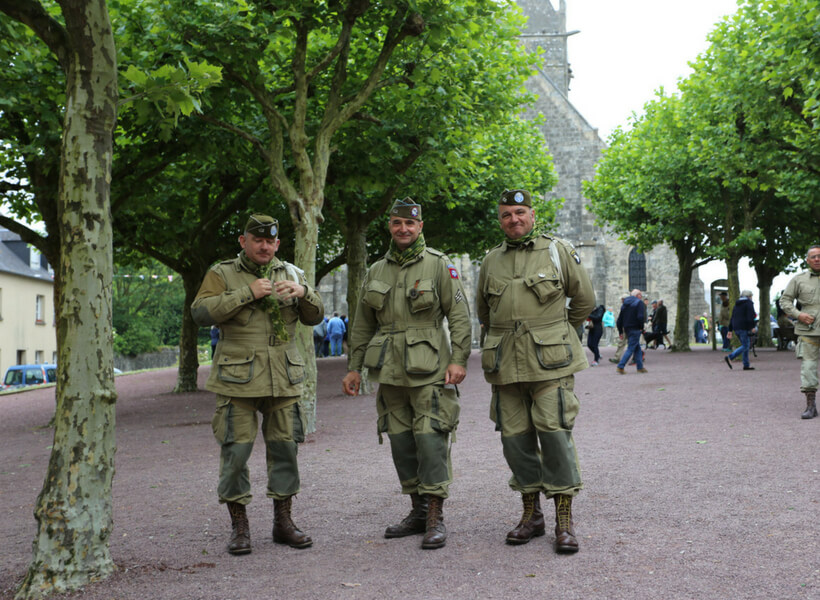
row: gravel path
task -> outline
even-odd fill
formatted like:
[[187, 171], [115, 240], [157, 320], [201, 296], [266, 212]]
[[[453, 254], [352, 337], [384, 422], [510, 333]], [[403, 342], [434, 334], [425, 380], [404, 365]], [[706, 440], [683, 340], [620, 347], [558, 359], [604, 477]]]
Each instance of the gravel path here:
[[[319, 428], [300, 449], [303, 490], [294, 503], [294, 521], [314, 538], [314, 547], [300, 551], [271, 543], [272, 506], [264, 496], [264, 450], [258, 443], [250, 463], [255, 500], [249, 508], [254, 553], [238, 558], [225, 553], [230, 518], [215, 496], [219, 452], [209, 428], [214, 396], [207, 392], [173, 395], [174, 369], [118, 376], [117, 452], [111, 551], [119, 571], [108, 579], [62, 598], [249, 600], [267, 598], [308, 599], [326, 598], [489, 599], [515, 596], [593, 599], [820, 598], [820, 465], [820, 419], [800, 420], [805, 405], [799, 390], [799, 365], [792, 353], [759, 349], [754, 371], [728, 370], [720, 353], [701, 348], [683, 355], [660, 350], [647, 352], [648, 375], [615, 375], [611, 347], [602, 349], [604, 362], [577, 375], [576, 389], [583, 405], [574, 430], [586, 487], [573, 505], [581, 549], [577, 555], [558, 556], [551, 550], [551, 533], [524, 546], [506, 546], [504, 536], [520, 517], [520, 499], [506, 485], [509, 476], [498, 437], [488, 417], [489, 390], [474, 351], [462, 390], [462, 418], [453, 452], [455, 479], [444, 513], [449, 535], [446, 548], [421, 551], [419, 536], [388, 541], [381, 536], [385, 526], [404, 516], [410, 503], [400, 495], [387, 444], [376, 443], [374, 396], [346, 397], [340, 393], [344, 359], [320, 359]], [[51, 415], [54, 391], [48, 388], [1, 396], [0, 498], [4, 514], [0, 526], [0, 598], [8, 600], [25, 572], [35, 529], [32, 511], [45, 471], [53, 432], [45, 427]], [[200, 387], [208, 370], [201, 368]]]

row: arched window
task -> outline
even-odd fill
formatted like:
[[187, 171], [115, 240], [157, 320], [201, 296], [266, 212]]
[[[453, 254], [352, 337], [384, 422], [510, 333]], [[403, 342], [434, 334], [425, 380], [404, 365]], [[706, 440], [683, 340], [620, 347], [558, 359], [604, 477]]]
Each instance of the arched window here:
[[633, 248], [630, 252], [629, 257], [629, 290], [637, 289], [645, 291], [647, 287], [646, 268], [646, 260], [644, 255]]

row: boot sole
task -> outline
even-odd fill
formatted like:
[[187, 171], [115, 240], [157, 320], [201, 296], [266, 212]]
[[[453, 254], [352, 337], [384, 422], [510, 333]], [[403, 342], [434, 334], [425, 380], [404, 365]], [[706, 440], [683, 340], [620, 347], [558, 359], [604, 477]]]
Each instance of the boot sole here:
[[435, 549], [443, 547], [446, 545], [446, 541], [441, 541], [443, 542], [433, 543], [423, 543], [421, 547], [423, 548], [421, 549]]
[[384, 537], [388, 539], [392, 539], [424, 534], [427, 531], [424, 530], [420, 531], [415, 531], [403, 533], [389, 533], [385, 532]]
[[579, 548], [570, 546], [560, 546], [556, 545], [555, 550], [557, 553], [566, 554], [573, 554], [578, 552]]
[[308, 548], [313, 544], [312, 540], [308, 542], [305, 542], [300, 544], [296, 544], [289, 542], [286, 540], [281, 540], [274, 538], [273, 541], [278, 544], [285, 545], [298, 549]]
[[506, 539], [506, 543], [510, 545], [521, 545], [529, 543], [532, 539], [532, 538], [544, 536], [546, 531], [535, 531], [530, 537], [525, 539], [521, 539], [508, 537]]
[[241, 555], [250, 554], [252, 551], [251, 547], [246, 549], [231, 550], [227, 550], [229, 554], [234, 555]]

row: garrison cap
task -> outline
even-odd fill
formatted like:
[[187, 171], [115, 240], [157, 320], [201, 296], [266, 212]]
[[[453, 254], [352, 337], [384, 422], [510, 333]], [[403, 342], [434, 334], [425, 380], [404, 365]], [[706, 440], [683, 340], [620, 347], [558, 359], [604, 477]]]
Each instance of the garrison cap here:
[[502, 194], [498, 204], [503, 205], [508, 205], [513, 206], [520, 205], [530, 207], [532, 207], [531, 196], [528, 191], [520, 189], [514, 189], [512, 190], [505, 190]]
[[397, 216], [402, 218], [422, 220], [421, 210], [421, 206], [409, 197], [403, 198], [405, 199], [395, 201], [390, 211], [390, 216]]
[[250, 233], [258, 237], [273, 239], [278, 238], [278, 222], [275, 218], [259, 213], [250, 215], [244, 229], [245, 233]]

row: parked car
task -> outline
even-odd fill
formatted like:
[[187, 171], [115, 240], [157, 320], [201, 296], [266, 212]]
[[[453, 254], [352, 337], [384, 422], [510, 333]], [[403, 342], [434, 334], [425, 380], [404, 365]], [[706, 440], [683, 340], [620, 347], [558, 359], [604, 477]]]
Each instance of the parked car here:
[[0, 386], [0, 390], [4, 390], [9, 389], [55, 382], [57, 376], [56, 365], [50, 364], [31, 364], [29, 365], [15, 365], [8, 368]]

